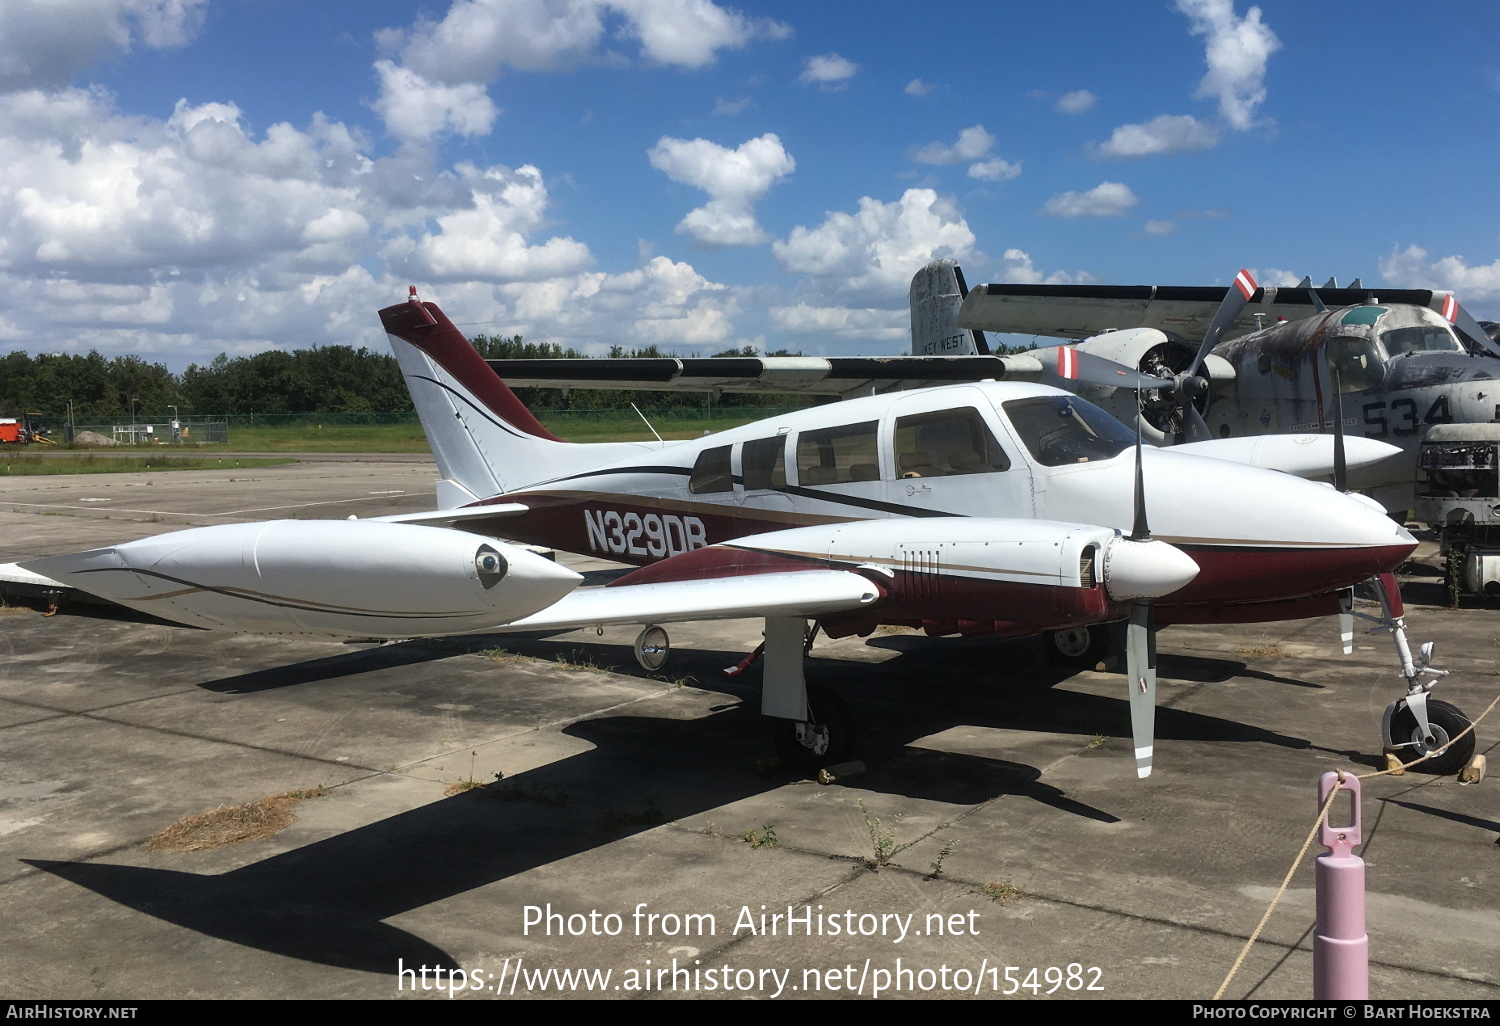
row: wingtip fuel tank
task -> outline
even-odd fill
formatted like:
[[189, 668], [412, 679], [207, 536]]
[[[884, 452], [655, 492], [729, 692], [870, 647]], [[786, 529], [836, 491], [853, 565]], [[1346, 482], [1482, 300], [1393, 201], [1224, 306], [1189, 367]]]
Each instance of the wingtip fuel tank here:
[[194, 528], [89, 551], [29, 561], [25, 568], [122, 605], [190, 626], [255, 633], [394, 638], [460, 633], [495, 627], [548, 607], [578, 586], [581, 576], [529, 551], [462, 531], [416, 525], [358, 521], [283, 521]]

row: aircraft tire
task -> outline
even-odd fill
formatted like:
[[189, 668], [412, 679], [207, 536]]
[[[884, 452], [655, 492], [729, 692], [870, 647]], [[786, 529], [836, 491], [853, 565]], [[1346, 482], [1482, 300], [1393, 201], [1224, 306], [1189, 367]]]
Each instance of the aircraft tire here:
[[799, 770], [812, 771], [847, 760], [853, 751], [855, 739], [854, 721], [844, 702], [833, 691], [818, 685], [810, 685], [808, 689], [809, 721], [805, 723], [777, 718], [772, 723], [773, 735], [778, 755], [783, 763]]
[[1436, 744], [1430, 747], [1422, 742], [1414, 716], [1404, 704], [1391, 716], [1390, 727], [1393, 743], [1400, 744], [1416, 741], [1416, 745], [1394, 749], [1403, 762], [1413, 761], [1433, 750], [1442, 752], [1414, 768], [1439, 775], [1457, 774], [1469, 761], [1475, 752], [1476, 735], [1472, 732], [1450, 746], [1449, 739], [1470, 727], [1470, 721], [1457, 707], [1443, 701], [1429, 700], [1427, 704], [1428, 718]]
[[1091, 669], [1107, 656], [1110, 645], [1110, 632], [1106, 625], [1091, 625], [1060, 630], [1044, 631], [1042, 641], [1047, 660], [1054, 665], [1074, 668]]

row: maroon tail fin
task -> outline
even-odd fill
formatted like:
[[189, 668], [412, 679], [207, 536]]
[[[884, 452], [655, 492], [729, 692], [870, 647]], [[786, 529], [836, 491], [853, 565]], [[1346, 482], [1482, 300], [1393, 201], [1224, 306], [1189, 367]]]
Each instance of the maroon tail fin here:
[[387, 333], [417, 347], [491, 412], [515, 428], [537, 437], [558, 442], [563, 442], [544, 427], [435, 304], [418, 302], [413, 294], [412, 300], [380, 310], [380, 317]]

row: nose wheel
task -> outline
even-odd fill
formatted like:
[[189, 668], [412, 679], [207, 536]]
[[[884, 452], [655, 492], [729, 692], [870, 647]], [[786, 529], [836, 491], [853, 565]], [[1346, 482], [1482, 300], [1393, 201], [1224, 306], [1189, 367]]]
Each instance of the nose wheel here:
[[1424, 735], [1414, 715], [1403, 702], [1395, 705], [1388, 718], [1385, 741], [1404, 763], [1410, 763], [1430, 753], [1437, 753], [1416, 768], [1440, 775], [1456, 774], [1472, 759], [1476, 746], [1475, 734], [1471, 732], [1455, 742], [1450, 740], [1470, 727], [1470, 721], [1458, 708], [1446, 702], [1430, 699], [1426, 703], [1429, 732]]

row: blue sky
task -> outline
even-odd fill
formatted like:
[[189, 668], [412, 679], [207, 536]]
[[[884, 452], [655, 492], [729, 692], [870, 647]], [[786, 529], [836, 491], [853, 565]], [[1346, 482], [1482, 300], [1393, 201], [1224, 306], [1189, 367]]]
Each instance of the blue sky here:
[[747, 345], [832, 354], [903, 352], [907, 344], [906, 287], [913, 270], [936, 256], [957, 256], [970, 282], [1222, 283], [1246, 265], [1265, 283], [1360, 276], [1372, 286], [1453, 288], [1478, 317], [1500, 318], [1500, 214], [1495, 196], [1500, 6], [1478, 3], [1305, 4], [1219, 0], [943, 5], [935, 17], [907, 4], [714, 3], [709, 0], [462, 0], [430, 3], [269, 0], [5, 0], [0, 26], [0, 350], [132, 352], [178, 369], [219, 354], [337, 343], [384, 347], [375, 312], [414, 284], [472, 332], [518, 333], [599, 353], [616, 343], [706, 353]]

